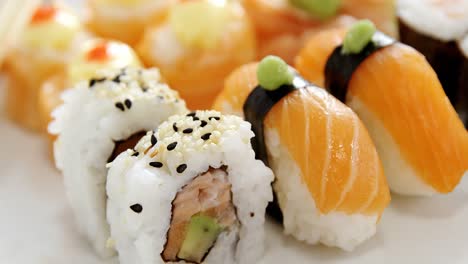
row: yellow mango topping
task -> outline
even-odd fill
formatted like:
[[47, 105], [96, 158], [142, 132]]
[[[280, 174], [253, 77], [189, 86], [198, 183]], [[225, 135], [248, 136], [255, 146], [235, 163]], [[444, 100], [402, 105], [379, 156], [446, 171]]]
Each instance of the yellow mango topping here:
[[141, 63], [132, 48], [125, 44], [117, 41], [91, 40], [86, 42], [83, 48], [68, 66], [68, 71], [69, 85], [72, 85], [80, 81], [89, 79], [96, 76], [97, 72], [103, 69], [114, 69], [129, 66], [141, 66]]
[[190, 1], [176, 5], [172, 9], [169, 16], [169, 23], [179, 41], [185, 46], [206, 49], [211, 49], [216, 47], [224, 32], [228, 23], [231, 21], [232, 17], [230, 6], [224, 0], [205, 0], [203, 1]]
[[39, 49], [50, 49], [63, 51], [69, 48], [75, 36], [81, 29], [81, 24], [78, 18], [72, 14], [51, 6], [41, 6], [36, 11], [33, 16], [29, 25], [23, 34], [23, 42], [27, 47]]

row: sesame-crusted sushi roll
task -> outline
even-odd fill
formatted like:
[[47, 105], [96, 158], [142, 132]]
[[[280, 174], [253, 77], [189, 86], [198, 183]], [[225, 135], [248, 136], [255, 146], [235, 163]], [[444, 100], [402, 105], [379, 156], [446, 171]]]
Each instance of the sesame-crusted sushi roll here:
[[389, 190], [376, 149], [366, 129], [355, 113], [324, 90], [304, 80], [283, 61], [277, 57], [270, 56], [265, 58], [259, 63], [248, 64], [234, 71], [226, 80], [224, 90], [217, 99], [213, 107], [228, 113], [232, 113], [242, 116], [251, 123], [255, 135], [252, 144], [258, 158], [262, 159], [274, 172], [276, 177], [272, 187], [277, 199], [269, 208], [268, 212], [282, 222], [285, 233], [309, 244], [321, 243], [347, 250], [352, 250], [375, 234], [380, 217], [390, 201]]
[[10, 119], [24, 127], [37, 132], [40, 128], [40, 122], [37, 99], [41, 85], [44, 81], [52, 75], [63, 70], [73, 51], [86, 37], [80, 22], [76, 16], [64, 9], [57, 6], [44, 4], [36, 9], [34, 13], [16, 45], [12, 48], [6, 56], [2, 70], [7, 78], [6, 109], [8, 115]]
[[250, 141], [254, 135], [250, 124], [235, 116], [223, 115], [215, 111], [199, 111], [184, 115], [175, 115], [159, 126], [156, 132], [150, 131], [139, 142], [134, 150], [128, 150], [116, 158], [110, 165], [107, 186], [108, 203], [107, 214], [111, 229], [112, 240], [116, 247], [122, 264], [148, 263], [225, 263], [258, 263], [259, 258], [263, 253], [265, 210], [272, 198], [271, 183], [273, 179], [272, 171], [264, 165], [262, 161], [256, 159]]
[[149, 24], [154, 23], [162, 19], [171, 5], [180, 0], [87, 0], [88, 6], [88, 25], [96, 34], [106, 38], [116, 39], [127, 43], [131, 45], [136, 44], [143, 34], [145, 27]]
[[233, 69], [245, 63], [249, 62], [255, 58], [255, 35], [249, 19], [240, 4], [236, 1], [218, 0], [192, 0], [173, 5], [166, 19], [150, 28], [146, 31], [142, 41], [138, 44], [137, 51], [146, 65], [158, 67], [172, 88], [177, 90], [186, 101], [189, 109], [209, 109], [214, 99], [222, 87], [224, 79]]
[[109, 229], [106, 219], [106, 195], [105, 190], [107, 170], [105, 165], [111, 161], [121, 152], [134, 146], [147, 130], [153, 129], [171, 115], [186, 112], [185, 103], [179, 97], [177, 93], [161, 82], [159, 72], [154, 69], [145, 70], [136, 68], [124, 68], [108, 72], [88, 82], [80, 82], [72, 89], [68, 89], [62, 94], [63, 104], [56, 109], [53, 114], [54, 120], [48, 129], [51, 133], [59, 135], [54, 145], [54, 153], [57, 167], [63, 173], [67, 196], [75, 214], [80, 231], [89, 239], [98, 253], [103, 256], [111, 255], [114, 251], [106, 246], [106, 242], [109, 236]]

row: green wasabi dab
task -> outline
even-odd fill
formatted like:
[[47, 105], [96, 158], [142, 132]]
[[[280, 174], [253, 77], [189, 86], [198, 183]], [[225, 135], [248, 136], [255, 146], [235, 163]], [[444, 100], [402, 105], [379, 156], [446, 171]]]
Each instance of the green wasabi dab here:
[[259, 83], [264, 89], [272, 91], [278, 88], [283, 85], [292, 84], [293, 79], [294, 75], [285, 61], [278, 57], [269, 55], [264, 58], [259, 64], [257, 70], [257, 78]]
[[336, 14], [341, 4], [341, 0], [290, 0], [291, 4], [305, 11], [311, 15], [320, 19], [326, 19]]
[[360, 20], [353, 25], [349, 30], [346, 35], [343, 42], [342, 49], [342, 54], [355, 54], [360, 53], [371, 40], [373, 36], [376, 31], [375, 25], [371, 21], [367, 20]]

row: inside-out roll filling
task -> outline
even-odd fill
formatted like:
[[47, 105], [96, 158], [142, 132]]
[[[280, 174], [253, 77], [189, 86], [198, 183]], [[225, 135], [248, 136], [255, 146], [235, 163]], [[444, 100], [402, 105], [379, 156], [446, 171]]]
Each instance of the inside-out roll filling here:
[[175, 261], [184, 260], [188, 262], [200, 263], [207, 256], [220, 234], [238, 224], [235, 208], [232, 202], [231, 184], [228, 180], [228, 175], [224, 167], [219, 169], [210, 169], [206, 172], [194, 178], [178, 192], [172, 204], [172, 217], [169, 229], [167, 235], [167, 241], [162, 256], [165, 261]]
[[135, 147], [135, 146], [142, 137], [146, 135], [146, 131], [140, 131], [131, 135], [131, 136], [126, 139], [114, 142], [115, 145], [113, 150], [111, 154], [108, 159], [108, 162], [112, 162], [117, 156], [128, 149]]

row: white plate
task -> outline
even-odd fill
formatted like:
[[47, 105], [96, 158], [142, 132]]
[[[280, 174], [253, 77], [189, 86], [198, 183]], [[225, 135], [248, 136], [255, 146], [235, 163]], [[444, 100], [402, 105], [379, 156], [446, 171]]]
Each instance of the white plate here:
[[[11, 264], [64, 264], [99, 264], [116, 263], [115, 260], [104, 261], [95, 256], [89, 245], [80, 237], [75, 227], [71, 212], [67, 205], [60, 175], [52, 166], [47, 151], [46, 144], [41, 137], [21, 130], [5, 119], [4, 114], [0, 115], [0, 263]], [[348, 253], [335, 249], [322, 246], [311, 246], [300, 243], [291, 238], [281, 234], [281, 228], [272, 221], [267, 223], [267, 251], [263, 263], [275, 264], [280, 263], [296, 264], [305, 263], [321, 263], [378, 264], [383, 263], [468, 264], [468, 188], [461, 188], [449, 195], [430, 198], [411, 198], [394, 196], [390, 207], [386, 210], [379, 227], [377, 235], [353, 252]], [[468, 185], [466, 179], [464, 185]]]

